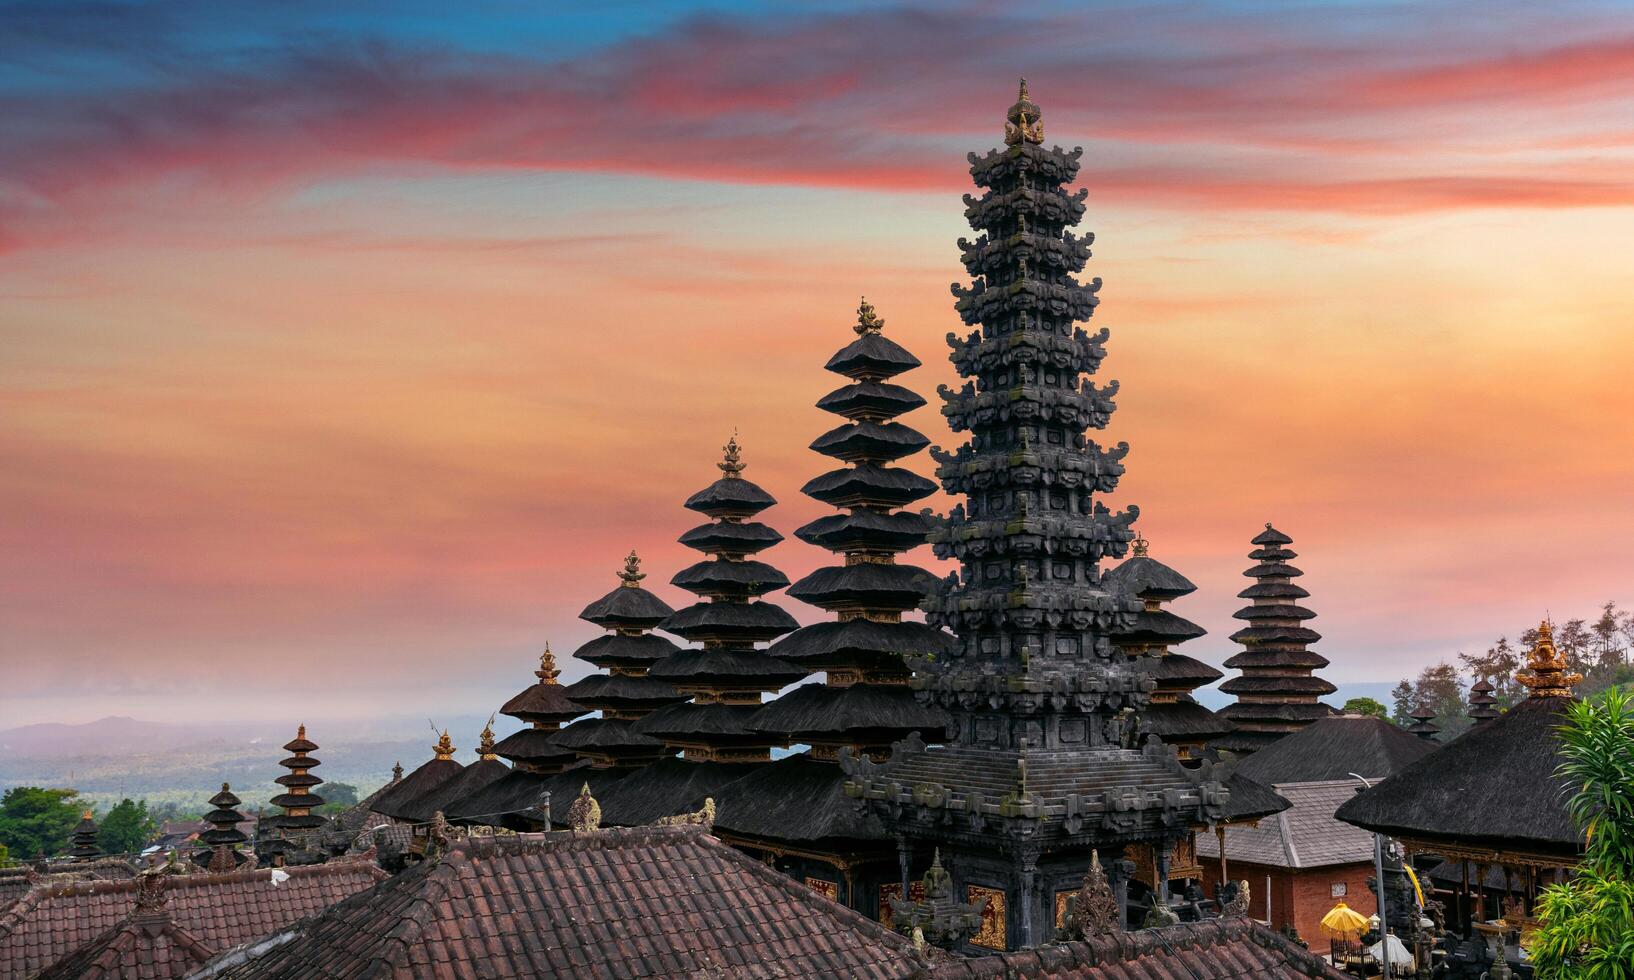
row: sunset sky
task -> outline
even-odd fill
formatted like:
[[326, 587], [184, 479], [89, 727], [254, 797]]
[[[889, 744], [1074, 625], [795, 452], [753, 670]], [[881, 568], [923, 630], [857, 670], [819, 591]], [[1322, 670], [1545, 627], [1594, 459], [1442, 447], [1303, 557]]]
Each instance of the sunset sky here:
[[[667, 601], [686, 601], [666, 580], [692, 558], [674, 539], [699, 520], [679, 503], [714, 478], [720, 445], [737, 428], [753, 478], [783, 502], [764, 516], [791, 539], [764, 556], [794, 578], [828, 559], [789, 533], [824, 509], [797, 489], [830, 463], [805, 447], [833, 421], [811, 405], [841, 380], [820, 367], [845, 342], [862, 292], [926, 367], [900, 379], [934, 403], [906, 420], [951, 447], [933, 389], [954, 379], [946, 356], [969, 152], [995, 147], [1020, 74], [1043, 109], [1047, 141], [1080, 146], [1109, 351], [1103, 374], [1123, 384], [1107, 441], [1133, 445], [1117, 504], [1139, 503], [1152, 550], [1201, 586], [1175, 608], [1211, 631], [1186, 650], [1216, 665], [1228, 655], [1249, 539], [1269, 520], [1294, 537], [1332, 681], [1389, 681], [1552, 615], [1566, 619], [1634, 590], [1634, 7], [1608, 3], [949, 4], [325, 3], [39, 3], [0, 4], [0, 728], [124, 713], [150, 719], [488, 712], [524, 684], [546, 639], [563, 656], [599, 631], [575, 618], [636, 547]], [[804, 622], [821, 611], [781, 599]]]

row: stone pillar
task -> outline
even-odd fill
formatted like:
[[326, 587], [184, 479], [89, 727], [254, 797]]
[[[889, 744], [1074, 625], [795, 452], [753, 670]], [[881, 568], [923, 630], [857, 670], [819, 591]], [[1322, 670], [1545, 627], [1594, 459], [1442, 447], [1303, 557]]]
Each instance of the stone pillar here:
[[1031, 947], [1046, 941], [1051, 937], [1037, 935], [1035, 908], [1037, 901], [1036, 886], [1038, 853], [1034, 850], [1023, 848], [1017, 856], [1020, 908], [1020, 942], [1016, 945], [1022, 947]]
[[902, 891], [902, 899], [907, 900], [909, 896], [909, 888], [911, 869], [912, 849], [906, 838], [898, 836], [898, 847], [900, 871], [900, 880]]

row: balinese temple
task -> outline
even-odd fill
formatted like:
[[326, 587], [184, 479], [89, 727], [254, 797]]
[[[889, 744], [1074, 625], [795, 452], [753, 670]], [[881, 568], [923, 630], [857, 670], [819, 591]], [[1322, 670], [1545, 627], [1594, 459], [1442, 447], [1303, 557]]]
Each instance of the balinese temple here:
[[1460, 932], [1472, 916], [1482, 921], [1500, 912], [1486, 903], [1481, 885], [1493, 869], [1500, 869], [1510, 890], [1522, 900], [1524, 913], [1531, 916], [1539, 889], [1561, 879], [1580, 861], [1586, 838], [1567, 810], [1571, 787], [1555, 771], [1562, 761], [1558, 730], [1581, 675], [1569, 672], [1564, 656], [1554, 646], [1551, 623], [1544, 621], [1518, 680], [1530, 689], [1529, 697], [1500, 715], [1475, 726], [1412, 765], [1344, 803], [1337, 811], [1338, 819], [1398, 840], [1409, 855], [1438, 857], [1461, 869], [1465, 897], [1450, 918]]
[[840, 748], [883, 761], [891, 744], [919, 731], [928, 741], [943, 741], [948, 717], [942, 709], [918, 703], [903, 656], [948, 656], [956, 644], [950, 633], [902, 617], [921, 606], [939, 582], [928, 571], [896, 561], [899, 555], [925, 543], [931, 517], [899, 509], [935, 493], [935, 483], [895, 463], [924, 449], [929, 440], [894, 418], [924, 404], [924, 398], [889, 380], [920, 365], [919, 360], [881, 332], [885, 323], [865, 299], [859, 307], [854, 340], [834, 355], [825, 367], [850, 381], [817, 403], [846, 422], [815, 440], [812, 449], [846, 464], [809, 480], [802, 492], [842, 511], [816, 520], [794, 532], [801, 540], [835, 553], [843, 561], [817, 570], [790, 587], [787, 594], [833, 614], [834, 620], [801, 627], [774, 643], [769, 653], [803, 671], [823, 671], [823, 683], [804, 684], [768, 703], [749, 719], [748, 728], [769, 735], [777, 744], [806, 744], [811, 749], [762, 766], [720, 791], [716, 824], [718, 834], [842, 903], [873, 917], [889, 911], [889, 898], [901, 898], [896, 846], [879, 822], [842, 793], [846, 776], [837, 763]]
[[211, 824], [211, 829], [201, 833], [198, 838], [200, 848], [192, 857], [194, 864], [217, 871], [233, 870], [249, 858], [239, 850], [250, 839], [238, 826], [247, 819], [237, 808], [242, 805], [242, 800], [232, 792], [228, 783], [223, 781], [220, 792], [208, 799], [212, 809], [204, 815], [204, 820]]
[[1102, 575], [1102, 588], [1136, 597], [1143, 604], [1131, 629], [1113, 638], [1129, 657], [1145, 658], [1139, 665], [1152, 675], [1156, 687], [1140, 717], [1140, 732], [1156, 734], [1164, 743], [1175, 747], [1182, 761], [1192, 765], [1201, 760], [1205, 745], [1233, 731], [1231, 723], [1196, 701], [1191, 692], [1224, 677], [1220, 670], [1192, 657], [1173, 651], [1172, 646], [1206, 634], [1204, 629], [1164, 608], [1165, 604], [1196, 591], [1196, 586], [1173, 568], [1149, 556], [1148, 542], [1138, 536], [1132, 544], [1132, 556]]
[[71, 837], [71, 847], [68, 853], [77, 862], [91, 862], [102, 855], [98, 841], [99, 829], [94, 821], [92, 811], [87, 808], [82, 811], [82, 818], [73, 831]]
[[446, 821], [450, 809], [458, 806], [510, 774], [511, 770], [496, 754], [496, 742], [490, 721], [480, 732], [477, 761], [465, 766], [458, 772], [414, 797], [393, 802], [389, 815], [395, 819], [421, 825], [431, 823], [440, 813]]
[[321, 832], [327, 822], [325, 817], [312, 811], [325, 802], [313, 789], [324, 781], [309, 771], [322, 763], [309, 755], [320, 747], [307, 738], [305, 726], [300, 724], [296, 737], [282, 748], [292, 754], [277, 764], [291, 771], [274, 779], [285, 791], [268, 801], [285, 813], [258, 821], [257, 853], [263, 864], [286, 864], [307, 863], [323, 860]]
[[[1143, 605], [1131, 629], [1112, 638], [1141, 670], [1150, 674], [1156, 686], [1150, 701], [1139, 714], [1138, 737], [1154, 734], [1166, 745], [1174, 747], [1183, 765], [1198, 769], [1209, 756], [1208, 743], [1234, 731], [1231, 723], [1196, 701], [1191, 692], [1224, 676], [1218, 669], [1171, 648], [1175, 645], [1206, 634], [1203, 628], [1165, 608], [1167, 603], [1196, 591], [1195, 585], [1173, 568], [1149, 556], [1149, 542], [1138, 536], [1131, 544], [1132, 556], [1102, 575], [1102, 588], [1133, 596]], [[1206, 878], [1198, 856], [1197, 831], [1220, 834], [1229, 825], [1255, 826], [1260, 820], [1288, 809], [1291, 804], [1268, 786], [1233, 769], [1209, 767], [1216, 778], [1222, 780], [1230, 795], [1218, 824], [1202, 827], [1173, 845], [1166, 863], [1169, 889], [1184, 889], [1186, 883], [1200, 883]], [[1145, 843], [1126, 848], [1125, 856], [1134, 866], [1132, 880], [1141, 884], [1143, 894], [1154, 891], [1162, 857]]]
[[1136, 748], [1135, 714], [1147, 705], [1156, 685], [1113, 639], [1134, 627], [1142, 602], [1104, 588], [1098, 563], [1127, 554], [1136, 509], [1113, 513], [1093, 495], [1115, 491], [1127, 446], [1105, 451], [1084, 434], [1107, 426], [1115, 386], [1098, 387], [1085, 377], [1099, 367], [1108, 330], [1091, 335], [1075, 325], [1093, 313], [1099, 281], [1082, 284], [1074, 278], [1089, 258], [1090, 237], [1074, 235], [1088, 191], [1067, 192], [1083, 150], [1045, 149], [1040, 111], [1023, 85], [1004, 127], [1007, 148], [968, 158], [981, 198], [966, 196], [966, 215], [978, 238], [960, 243], [972, 286], [954, 286], [957, 312], [976, 332], [950, 341], [952, 362], [967, 382], [960, 391], [941, 390], [949, 426], [971, 436], [955, 453], [933, 451], [944, 490], [965, 498], [931, 536], [937, 557], [957, 559], [960, 569], [928, 603], [928, 622], [956, 633], [961, 647], [950, 656], [915, 662], [914, 685], [925, 703], [945, 708], [953, 718], [951, 739], [937, 747], [914, 737], [897, 744], [885, 764], [842, 752], [850, 793], [864, 801], [898, 839], [901, 887], [938, 853], [961, 909], [982, 911], [978, 931], [943, 929], [944, 910], [910, 898], [896, 905], [895, 926], [949, 938], [958, 950], [1011, 949], [1049, 941], [1098, 848], [1120, 890], [1127, 882], [1121, 849], [1143, 843], [1164, 857], [1197, 826], [1221, 819], [1229, 794], [1220, 784], [1182, 766], [1173, 750], [1154, 739]]
[[1421, 704], [1409, 715], [1415, 722], [1405, 730], [1425, 740], [1434, 741], [1436, 736], [1440, 732], [1440, 728], [1434, 724], [1435, 712], [1426, 705]]
[[1499, 713], [1496, 704], [1495, 686], [1489, 681], [1483, 678], [1472, 685], [1468, 697], [1468, 714], [1472, 721], [1477, 725], [1497, 717]]
[[1267, 523], [1264, 531], [1251, 540], [1256, 547], [1248, 556], [1257, 563], [1243, 573], [1255, 583], [1238, 594], [1252, 603], [1233, 615], [1249, 624], [1229, 637], [1245, 649], [1224, 662], [1226, 667], [1242, 672], [1219, 686], [1222, 692], [1236, 696], [1237, 700], [1220, 711], [1237, 729], [1212, 743], [1216, 748], [1241, 754], [1250, 753], [1337, 711], [1318, 699], [1337, 690], [1334, 685], [1313, 673], [1330, 662], [1307, 647], [1322, 637], [1304, 624], [1316, 614], [1297, 603], [1310, 594], [1292, 581], [1304, 573], [1287, 562], [1298, 555], [1287, 547], [1293, 540]]
[[[652, 631], [675, 611], [640, 583], [647, 577], [641, 570], [639, 557], [632, 550], [618, 575], [619, 585], [581, 611], [580, 617], [610, 632], [581, 646], [573, 656], [606, 671], [588, 676], [563, 690], [575, 703], [599, 712], [601, 717], [578, 720], [555, 737], [554, 742], [589, 760], [600, 782], [591, 788], [601, 793], [603, 784], [610, 786], [609, 776], [616, 778], [632, 770], [675, 755], [677, 751], [656, 738], [636, 731], [634, 726], [657, 709], [689, 700], [669, 684], [647, 675], [652, 666], [681, 651], [679, 645]], [[576, 795], [579, 785], [574, 785], [567, 797]]]
[[526, 726], [494, 744], [492, 753], [511, 762], [513, 769], [475, 791], [449, 803], [444, 816], [454, 822], [504, 826], [517, 831], [546, 826], [546, 815], [542, 808], [549, 801], [549, 778], [581, 763], [578, 754], [554, 743], [562, 724], [586, 713], [586, 709], [571, 700], [560, 683], [554, 657], [547, 642], [534, 675], [537, 681], [502, 705], [501, 713], [524, 722]]
[[639, 769], [600, 797], [604, 820], [612, 824], [637, 825], [699, 806], [723, 786], [749, 773], [754, 766], [769, 762], [772, 747], [782, 740], [750, 729], [747, 722], [761, 706], [763, 695], [800, 680], [807, 673], [773, 657], [756, 647], [793, 630], [799, 625], [785, 610], [759, 598], [789, 584], [782, 572], [752, 557], [781, 540], [781, 534], [752, 518], [777, 502], [770, 494], [741, 475], [745, 467], [735, 435], [725, 446], [720, 478], [685, 501], [685, 507], [712, 519], [684, 533], [679, 541], [707, 557], [673, 575], [671, 584], [697, 595], [701, 600], [666, 617], [659, 628], [701, 646], [677, 650], [651, 667], [647, 676], [668, 684], [690, 700], [666, 705], [634, 723], [633, 729], [683, 753]]
[[418, 799], [464, 770], [465, 766], [452, 757], [456, 750], [446, 728], [433, 746], [433, 757], [402, 778], [393, 789], [381, 795], [374, 804], [375, 812], [398, 821], [410, 819], [404, 816]]

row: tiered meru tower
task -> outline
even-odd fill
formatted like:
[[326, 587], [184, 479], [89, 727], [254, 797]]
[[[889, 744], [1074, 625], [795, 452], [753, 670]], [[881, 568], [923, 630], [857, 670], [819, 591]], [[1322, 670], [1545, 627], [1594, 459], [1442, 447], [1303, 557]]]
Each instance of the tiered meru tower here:
[[678, 651], [651, 667], [648, 675], [669, 684], [692, 700], [658, 709], [635, 725], [637, 730], [682, 750], [686, 760], [722, 763], [765, 762], [780, 739], [751, 730], [746, 722], [762, 705], [762, 697], [802, 678], [807, 671], [789, 666], [756, 647], [795, 629], [798, 623], [784, 610], [759, 598], [788, 584], [785, 574], [752, 557], [783, 539], [776, 530], [750, 519], [776, 503], [775, 498], [741, 475], [745, 467], [735, 435], [725, 446], [720, 478], [688, 499], [684, 506], [713, 520], [681, 535], [681, 543], [708, 556], [675, 574], [670, 583], [698, 596], [702, 600], [667, 617], [659, 628], [702, 646]]
[[[950, 428], [971, 433], [956, 453], [935, 452], [944, 489], [965, 497], [931, 537], [938, 556], [957, 559], [961, 569], [929, 604], [929, 621], [957, 633], [962, 647], [951, 656], [916, 662], [914, 684], [925, 702], [945, 708], [953, 716], [952, 741], [943, 747], [905, 740], [884, 765], [841, 754], [852, 779], [846, 787], [886, 821], [901, 841], [904, 887], [912, 864], [924, 868], [938, 846], [957, 901], [984, 907], [985, 919], [967, 944], [987, 948], [1030, 946], [1050, 939], [1066, 898], [1080, 886], [1093, 848], [1113, 864], [1122, 845], [1145, 841], [1162, 854], [1189, 829], [1219, 819], [1228, 795], [1218, 783], [1201, 781], [1156, 740], [1134, 749], [1134, 720], [1155, 687], [1111, 637], [1132, 627], [1141, 602], [1103, 589], [1098, 562], [1126, 554], [1136, 510], [1113, 514], [1092, 495], [1114, 491], [1127, 447], [1105, 451], [1083, 434], [1108, 423], [1114, 386], [1099, 388], [1087, 379], [1103, 359], [1107, 330], [1092, 336], [1074, 325], [1093, 313], [1099, 281], [1084, 286], [1074, 278], [1088, 260], [1090, 239], [1070, 233], [1082, 216], [1087, 191], [1068, 193], [1082, 150], [1044, 149], [1040, 113], [1023, 88], [1005, 124], [1007, 148], [969, 159], [981, 198], [967, 197], [967, 218], [980, 237], [960, 243], [973, 284], [954, 288], [959, 316], [978, 331], [949, 341], [957, 371], [974, 382], [943, 395]], [[899, 905], [898, 927], [939, 914], [929, 903]]]
[[313, 791], [325, 781], [309, 771], [322, 763], [309, 755], [320, 747], [307, 738], [305, 726], [300, 724], [296, 737], [282, 748], [292, 754], [277, 764], [291, 771], [274, 779], [285, 791], [269, 800], [271, 804], [284, 810], [284, 814], [262, 821], [258, 831], [271, 828], [258, 842], [257, 849], [263, 864], [315, 863], [323, 859], [318, 836], [328, 819], [313, 811], [324, 803], [324, 799]]
[[[675, 754], [660, 740], [636, 731], [634, 725], [658, 708], [688, 700], [668, 684], [647, 675], [650, 668], [681, 650], [674, 642], [651, 631], [674, 612], [672, 608], [641, 585], [646, 576], [634, 550], [627, 556], [616, 588], [585, 607], [579, 617], [610, 632], [588, 642], [575, 651], [574, 657], [607, 671], [603, 674], [592, 674], [564, 689], [574, 703], [599, 711], [602, 717], [578, 720], [556, 736], [554, 743], [574, 750], [605, 776], [589, 780], [594, 791], [608, 772], [624, 773]], [[558, 818], [565, 814], [564, 807], [580, 787], [569, 787], [574, 791], [555, 808]]]
[[851, 382], [820, 399], [817, 406], [842, 417], [846, 422], [816, 439], [811, 448], [847, 464], [811, 479], [802, 492], [842, 511], [811, 522], [794, 533], [804, 541], [843, 556], [843, 563], [819, 569], [788, 588], [788, 594], [834, 614], [837, 620], [801, 627], [775, 643], [768, 652], [802, 671], [825, 671], [825, 683], [802, 685], [762, 707], [747, 724], [780, 744], [808, 744], [810, 749], [763, 767], [724, 788], [718, 801], [717, 832], [735, 844], [765, 855], [782, 869], [837, 900], [872, 916], [899, 887], [895, 845], [880, 823], [843, 794], [845, 775], [836, 762], [841, 747], [882, 760], [892, 743], [916, 731], [941, 742], [948, 719], [942, 709], [918, 703], [903, 655], [948, 656], [956, 646], [953, 636], [923, 623], [903, 621], [903, 613], [919, 608], [939, 583], [924, 569], [897, 563], [897, 556], [925, 543], [932, 517], [899, 509], [935, 492], [934, 482], [894, 464], [923, 450], [929, 440], [894, 418], [925, 404], [921, 396], [888, 380], [920, 365], [918, 359], [881, 333], [884, 322], [865, 299], [859, 307], [854, 339], [825, 365]]
[[1148, 543], [1139, 537], [1132, 544], [1133, 555], [1103, 575], [1103, 588], [1136, 597], [1143, 605], [1131, 628], [1113, 639], [1130, 657], [1140, 657], [1139, 667], [1152, 675], [1156, 687], [1140, 716], [1139, 732], [1156, 734], [1165, 744], [1175, 746], [1181, 759], [1192, 766], [1201, 760], [1205, 745], [1233, 730], [1233, 725], [1196, 701], [1190, 692], [1220, 679], [1223, 672], [1190, 656], [1173, 651], [1172, 646], [1206, 634], [1204, 629], [1165, 608], [1165, 604], [1196, 591], [1195, 585], [1177, 571], [1149, 555]]
[[1229, 637], [1245, 649], [1225, 662], [1225, 666], [1242, 672], [1219, 687], [1222, 692], [1235, 695], [1238, 700], [1220, 711], [1237, 729], [1213, 743], [1216, 748], [1244, 754], [1251, 753], [1336, 711], [1317, 699], [1338, 689], [1313, 673], [1330, 662], [1307, 647], [1322, 637], [1304, 624], [1316, 614], [1297, 603], [1310, 594], [1292, 581], [1304, 573], [1287, 562], [1298, 555], [1287, 547], [1293, 540], [1267, 523], [1264, 531], [1252, 539], [1255, 549], [1248, 554], [1257, 563], [1243, 573], [1255, 583], [1238, 594], [1252, 603], [1233, 614], [1249, 624]]

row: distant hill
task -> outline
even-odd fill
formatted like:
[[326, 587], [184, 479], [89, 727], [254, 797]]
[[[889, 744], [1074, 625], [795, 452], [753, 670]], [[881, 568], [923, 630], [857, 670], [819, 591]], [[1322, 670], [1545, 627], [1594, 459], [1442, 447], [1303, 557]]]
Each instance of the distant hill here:
[[[36, 724], [0, 731], [0, 790], [19, 784], [74, 788], [101, 807], [123, 796], [199, 806], [227, 780], [251, 810], [280, 791], [272, 780], [285, 772], [276, 763], [286, 755], [280, 747], [295, 735], [290, 726], [261, 722], [229, 723], [170, 723], [111, 716], [83, 724]], [[411, 770], [431, 756], [432, 735], [424, 719], [311, 720], [307, 734], [322, 747], [315, 754], [322, 764], [315, 772], [327, 781], [351, 783], [365, 793], [386, 781], [395, 762]], [[447, 719], [462, 761], [471, 761], [484, 716]], [[498, 719], [494, 726], [501, 736], [520, 726], [510, 719]]]

